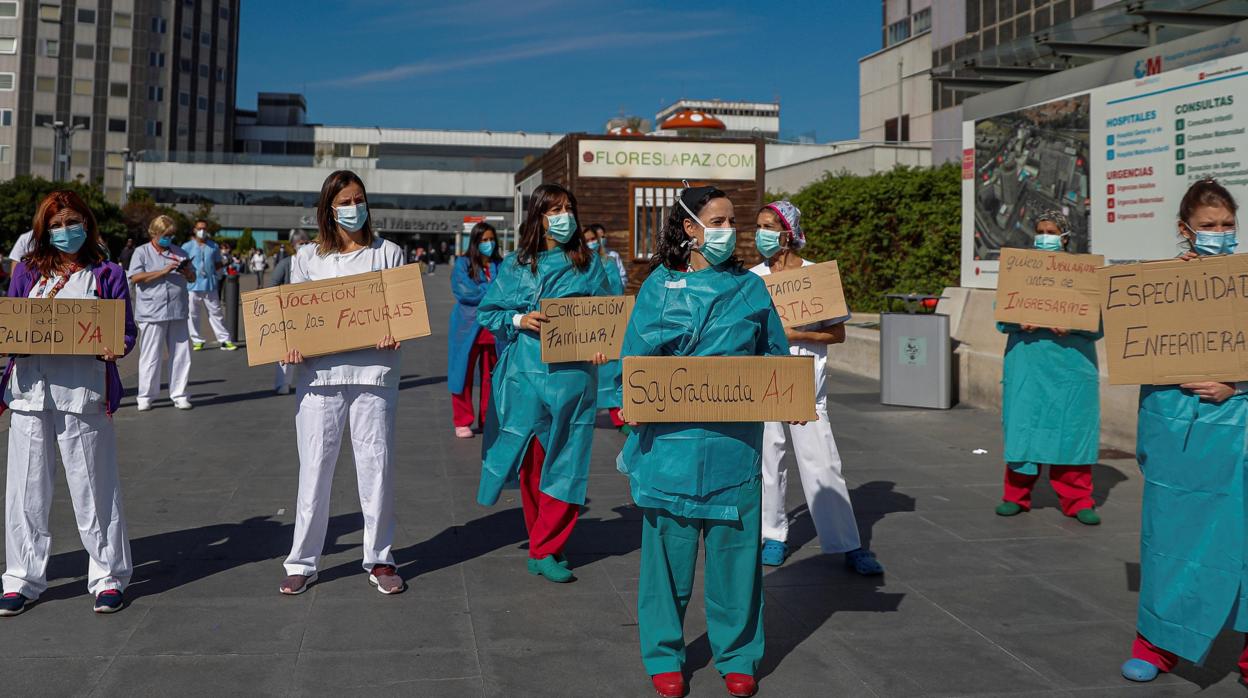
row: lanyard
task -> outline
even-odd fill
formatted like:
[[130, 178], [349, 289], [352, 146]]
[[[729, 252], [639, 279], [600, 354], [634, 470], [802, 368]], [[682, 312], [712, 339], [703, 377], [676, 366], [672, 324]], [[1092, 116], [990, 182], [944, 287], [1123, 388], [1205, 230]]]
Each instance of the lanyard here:
[[[78, 263], [72, 263], [65, 272], [57, 280], [47, 294], [38, 296], [47, 299], [55, 298], [68, 282], [73, 275], [84, 268]], [[47, 284], [49, 280], [47, 276], [41, 276], [37, 289], [40, 294]], [[96, 298], [102, 297], [101, 290], [98, 277], [96, 280]]]
[[151, 242], [153, 248], [160, 257], [169, 261], [181, 263], [181, 259], [175, 255], [169, 254], [167, 249], [163, 251], [156, 247], [155, 242]]

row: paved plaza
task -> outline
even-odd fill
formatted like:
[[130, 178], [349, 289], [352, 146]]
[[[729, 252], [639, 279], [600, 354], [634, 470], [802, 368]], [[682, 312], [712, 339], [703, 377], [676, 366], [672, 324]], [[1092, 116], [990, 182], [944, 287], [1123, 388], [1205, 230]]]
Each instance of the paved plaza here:
[[[476, 505], [480, 441], [453, 438], [445, 379], [449, 274], [426, 277], [435, 336], [405, 343], [397, 439], [397, 561], [411, 589], [398, 597], [383, 597], [369, 586], [360, 564], [361, 521], [349, 445], [344, 448], [335, 479], [332, 518], [319, 583], [303, 596], [283, 597], [277, 591], [292, 533], [297, 470], [293, 398], [272, 395], [273, 367], [247, 368], [244, 352], [199, 351], [192, 367], [193, 412], [180, 412], [163, 400], [148, 414], [134, 411], [133, 357], [123, 409], [116, 415], [124, 497], [136, 568], [125, 611], [112, 616], [94, 615], [85, 588], [85, 564], [62, 475], [58, 473], [49, 592], [21, 617], [0, 620], [0, 695], [198, 696], [271, 695], [474, 696], [652, 696], [638, 653], [636, 615], [640, 521], [614, 460], [624, 438], [602, 422], [595, 441], [589, 498], [567, 553], [578, 581], [559, 586], [525, 573], [525, 531], [515, 490], [491, 509]], [[1240, 639], [1224, 635], [1205, 669], [1188, 665], [1148, 686], [1131, 686], [1117, 674], [1133, 636], [1138, 570], [1138, 525], [1141, 479], [1132, 459], [1109, 452], [1094, 472], [1105, 525], [1090, 529], [1061, 516], [1044, 482], [1036, 511], [1009, 520], [994, 516], [1002, 472], [999, 414], [980, 410], [925, 411], [880, 406], [876, 382], [834, 374], [829, 405], [862, 533], [888, 570], [882, 579], [863, 579], [844, 571], [840, 556], [821, 557], [794, 472], [788, 502], [798, 517], [790, 544], [800, 548], [788, 563], [766, 573], [767, 654], [759, 676], [762, 696], [1034, 695], [1039, 696], [1244, 695], [1234, 668]], [[727, 695], [710, 661], [700, 590], [686, 619], [692, 696]]]

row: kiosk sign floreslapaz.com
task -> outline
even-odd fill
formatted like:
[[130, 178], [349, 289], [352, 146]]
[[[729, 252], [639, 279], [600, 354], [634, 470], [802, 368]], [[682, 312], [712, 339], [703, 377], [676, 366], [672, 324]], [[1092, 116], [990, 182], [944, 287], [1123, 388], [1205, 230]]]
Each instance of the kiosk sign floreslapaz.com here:
[[1183, 249], [1176, 227], [1180, 201], [1190, 184], [1212, 176], [1242, 202], [1248, 197], [1248, 54], [1239, 54], [1105, 86], [1010, 113], [964, 123], [962, 286], [996, 288], [1001, 247], [1029, 247], [1037, 215], [1057, 208], [1071, 221], [1073, 251], [1104, 255], [1107, 264], [1173, 258]]

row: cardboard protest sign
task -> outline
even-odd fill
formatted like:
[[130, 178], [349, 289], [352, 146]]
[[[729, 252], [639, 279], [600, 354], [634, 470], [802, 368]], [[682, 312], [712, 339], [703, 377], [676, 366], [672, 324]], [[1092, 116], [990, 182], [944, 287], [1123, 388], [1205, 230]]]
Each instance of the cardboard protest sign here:
[[624, 334], [636, 299], [631, 296], [609, 296], [605, 297], [574, 297], [558, 299], [543, 299], [540, 303], [541, 311], [551, 320], [541, 326], [542, 361], [546, 363], [553, 363], [591, 360], [596, 352], [601, 352], [609, 359], [619, 359]]
[[65, 355], [101, 355], [106, 348], [119, 356], [125, 348], [125, 300], [0, 298], [0, 353], [14, 354]]
[[813, 357], [624, 357], [623, 362], [623, 413], [628, 420], [638, 422], [731, 422], [812, 421], [816, 419], [814, 366]]
[[397, 268], [321, 281], [300, 283], [242, 293], [242, 310], [247, 338], [248, 363], [252, 366], [284, 360], [291, 348], [309, 357], [373, 347], [387, 334], [402, 341], [431, 334], [419, 264]]
[[1101, 289], [1096, 271], [1105, 264], [1102, 255], [1064, 253], [1032, 249], [1004, 248], [1000, 252], [999, 274], [994, 317], [996, 321], [1095, 332], [1100, 328], [1099, 298]]
[[1100, 305], [1104, 324], [1110, 384], [1170, 385], [1202, 381], [1229, 382], [1248, 379], [1248, 267], [1248, 254], [1199, 258], [1186, 262], [1175, 260], [1110, 266], [1098, 270], [1101, 289]]
[[841, 277], [836, 261], [830, 261], [772, 274], [763, 277], [783, 325], [787, 328], [811, 324], [827, 320], [847, 319], [850, 314], [845, 300]]

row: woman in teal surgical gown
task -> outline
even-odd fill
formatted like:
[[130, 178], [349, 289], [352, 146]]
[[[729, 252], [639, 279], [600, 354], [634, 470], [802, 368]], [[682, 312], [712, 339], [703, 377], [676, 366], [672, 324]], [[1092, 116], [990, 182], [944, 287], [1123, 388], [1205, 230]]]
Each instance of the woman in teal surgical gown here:
[[[1244, 394], [1245, 384], [1200, 381], [1176, 385], [1141, 386], [1136, 454], [1145, 480], [1142, 508], [1140, 586], [1137, 631], [1131, 658], [1122, 665], [1123, 677], [1135, 681], [1152, 681], [1160, 671], [1171, 671], [1181, 658], [1202, 663], [1217, 635], [1224, 629], [1248, 632], [1248, 600], [1245, 596], [1245, 433], [1248, 428], [1248, 398]], [[1232, 253], [1236, 246], [1236, 203], [1227, 190], [1211, 179], [1194, 183], [1181, 201], [1178, 226], [1186, 251], [1182, 256], [1191, 264], [1202, 264], [1202, 257]], [[1248, 646], [1238, 660], [1241, 673], [1248, 677]], [[1195, 367], [1200, 356], [1189, 358]]]
[[576, 218], [576, 201], [572, 193], [557, 185], [540, 185], [534, 192], [519, 232], [518, 249], [500, 264], [497, 277], [478, 306], [477, 321], [495, 335], [499, 358], [492, 379], [492, 390], [483, 445], [483, 462], [478, 502], [492, 506], [505, 486], [519, 484], [529, 542], [528, 571], [554, 582], [570, 582], [573, 576], [562, 553], [585, 500], [597, 397], [597, 366], [606, 360], [600, 353], [593, 362], [542, 363], [540, 327], [549, 320], [538, 308], [542, 299], [608, 295], [603, 269], [586, 245]]
[[[709, 642], [718, 668], [731, 695], [748, 696], [756, 692], [755, 674], [763, 653], [763, 594], [760, 560], [761, 461], [762, 423], [667, 423], [640, 425], [630, 434], [618, 459], [618, 468], [629, 476], [633, 499], [643, 512], [638, 618], [643, 663], [660, 696], [679, 696], [685, 693], [683, 619], [691, 596], [699, 545], [705, 545], [705, 601]], [[790, 349], [764, 282], [733, 258], [736, 238], [734, 208], [723, 192], [709, 186], [682, 190], [660, 234], [652, 272], [642, 286], [624, 339], [623, 356], [787, 356]]]

